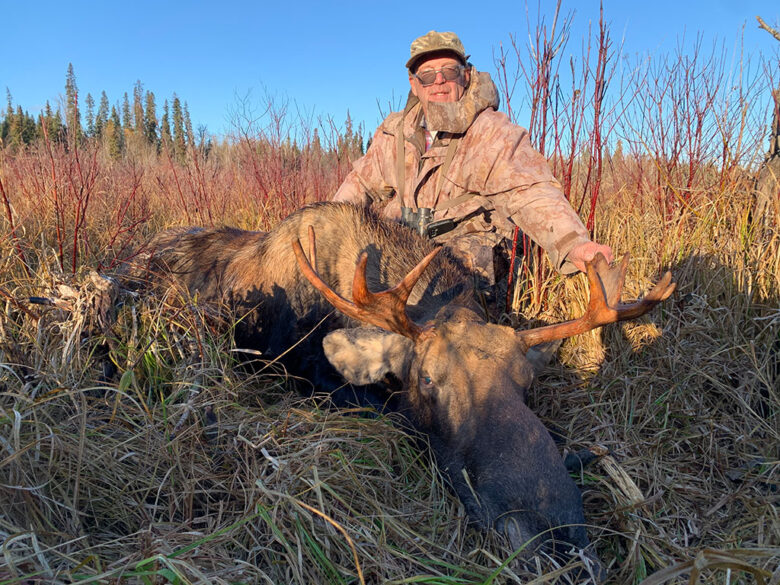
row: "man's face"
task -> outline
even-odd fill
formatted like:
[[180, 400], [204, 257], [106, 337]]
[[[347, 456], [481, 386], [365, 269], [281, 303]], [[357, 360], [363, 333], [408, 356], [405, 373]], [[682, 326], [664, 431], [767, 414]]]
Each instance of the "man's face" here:
[[[455, 102], [461, 99], [469, 82], [469, 71], [463, 67], [458, 58], [446, 57], [435, 57], [424, 61], [417, 67], [416, 74], [410, 74], [409, 78], [412, 92], [421, 102], [423, 110], [427, 112], [427, 103], [432, 102]], [[456, 79], [449, 81], [445, 80], [445, 72], [441, 69], [458, 68], [462, 71]], [[423, 75], [427, 72], [436, 72], [434, 81], [429, 85], [425, 86], [417, 76]]]

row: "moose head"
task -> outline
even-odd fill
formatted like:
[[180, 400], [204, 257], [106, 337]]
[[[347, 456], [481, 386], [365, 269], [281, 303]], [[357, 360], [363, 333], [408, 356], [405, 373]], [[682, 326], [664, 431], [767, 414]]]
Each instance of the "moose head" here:
[[573, 321], [522, 331], [486, 322], [471, 308], [451, 303], [442, 306], [423, 323], [412, 320], [406, 306], [417, 281], [441, 248], [433, 249], [395, 287], [381, 292], [370, 292], [366, 280], [367, 253], [358, 258], [353, 281], [351, 301], [338, 294], [317, 274], [315, 232], [310, 226], [308, 259], [298, 239], [293, 240], [294, 253], [303, 275], [335, 308], [366, 326], [332, 331], [324, 338], [323, 347], [328, 360], [349, 382], [359, 385], [381, 382], [391, 376], [402, 382], [405, 411], [418, 429], [427, 434], [440, 468], [446, 473], [471, 518], [481, 526], [494, 528], [507, 535], [514, 547], [534, 551], [541, 545], [552, 551], [588, 547], [580, 492], [567, 472], [550, 434], [524, 401], [534, 376], [528, 348], [581, 333], [606, 324], [638, 317], [671, 295], [675, 287], [668, 272], [643, 299], [631, 304], [619, 304], [628, 262], [628, 254], [617, 267], [610, 268], [600, 254], [586, 266], [591, 297], [585, 314]]

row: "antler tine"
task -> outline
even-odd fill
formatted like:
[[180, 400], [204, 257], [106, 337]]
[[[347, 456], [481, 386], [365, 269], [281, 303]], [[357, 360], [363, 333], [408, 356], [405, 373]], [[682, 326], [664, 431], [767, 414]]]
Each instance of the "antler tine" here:
[[367, 281], [367, 264], [368, 256], [367, 252], [363, 252], [360, 256], [356, 265], [355, 274], [353, 278], [353, 282], [352, 291], [353, 299], [357, 305], [365, 306], [371, 303], [372, 299], [372, 293], [368, 290]]
[[[397, 286], [381, 292], [374, 293], [368, 290], [366, 275], [368, 254], [364, 251], [358, 260], [353, 281], [353, 302], [346, 300], [327, 285], [312, 266], [304, 255], [300, 242], [297, 238], [292, 243], [295, 255], [303, 274], [323, 295], [332, 305], [346, 315], [364, 322], [372, 324], [413, 339], [417, 338], [423, 329], [409, 318], [406, 312], [406, 305], [409, 295], [425, 269], [438, 252], [439, 248], [432, 251], [415, 266]], [[315, 257], [314, 230], [309, 226], [310, 257]]]
[[619, 305], [617, 309], [619, 316], [618, 321], [636, 318], [646, 313], [657, 304], [667, 299], [673, 293], [676, 288], [676, 283], [671, 282], [672, 278], [671, 272], [667, 271], [658, 283], [640, 300], [628, 305]]
[[[312, 266], [304, 253], [299, 239], [295, 238], [292, 242], [293, 251], [299, 266], [303, 274], [322, 295], [336, 308], [348, 314], [351, 306], [355, 306], [339, 295], [328, 286], [321, 278], [316, 270]], [[312, 245], [309, 252], [314, 250]]]
[[586, 267], [590, 293], [590, 297], [585, 314], [577, 319], [543, 327], [517, 332], [518, 337], [529, 347], [541, 343], [573, 336], [610, 323], [635, 318], [647, 313], [652, 307], [668, 298], [676, 288], [676, 284], [672, 282], [672, 275], [668, 271], [645, 297], [633, 303], [620, 305], [619, 300], [622, 289], [628, 262], [628, 253], [618, 266], [610, 268], [601, 254], [597, 254], [593, 260], [586, 263]]
[[414, 287], [424, 271], [436, 255], [437, 255], [441, 248], [437, 247], [426, 255], [404, 278], [399, 284], [392, 288], [378, 293], [372, 293], [368, 290], [366, 280], [367, 253], [362, 253], [357, 265], [355, 276], [353, 283], [353, 297], [356, 303], [368, 303], [378, 295], [391, 295], [396, 298], [402, 307], [405, 307], [407, 301]]
[[407, 301], [414, 287], [421, 276], [434, 257], [438, 254], [442, 247], [436, 247], [421, 260], [416, 267], [411, 270], [407, 275], [393, 290], [398, 290], [399, 297], [403, 299], [404, 303]]
[[630, 253], [625, 253], [619, 265], [615, 268], [611, 268], [602, 254], [599, 253], [594, 257], [593, 262], [595, 270], [603, 287], [604, 294], [608, 306], [616, 306], [620, 301], [626, 274], [630, 257]]

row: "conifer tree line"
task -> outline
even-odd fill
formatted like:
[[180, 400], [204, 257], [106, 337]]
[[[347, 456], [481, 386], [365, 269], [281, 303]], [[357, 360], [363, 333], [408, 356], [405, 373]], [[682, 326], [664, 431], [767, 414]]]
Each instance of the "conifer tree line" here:
[[207, 154], [212, 148], [212, 142], [203, 126], [198, 128], [198, 138], [194, 133], [187, 105], [174, 92], [171, 102], [165, 100], [159, 117], [155, 93], [145, 90], [140, 80], [135, 83], [131, 97], [126, 91], [120, 102], [110, 103], [106, 92], [102, 91], [98, 101], [89, 93], [81, 100], [72, 64], [69, 63], [66, 78], [64, 112], [58, 107], [53, 108], [48, 100], [43, 110], [37, 117], [31, 115], [19, 105], [14, 106], [10, 89], [6, 88], [7, 106], [4, 112], [0, 112], [0, 148], [15, 149], [44, 139], [76, 147], [85, 140], [98, 140], [106, 146], [112, 157], [120, 158], [131, 145], [148, 149], [160, 153], [164, 148], [178, 160], [183, 161], [189, 149], [199, 149]]

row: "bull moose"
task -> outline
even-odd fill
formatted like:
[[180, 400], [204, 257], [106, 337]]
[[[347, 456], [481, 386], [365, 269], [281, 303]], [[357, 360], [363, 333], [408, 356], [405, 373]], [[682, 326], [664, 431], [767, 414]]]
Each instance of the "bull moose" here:
[[[287, 369], [310, 380], [316, 389], [336, 392], [337, 398], [345, 398], [345, 380], [360, 389], [396, 384], [394, 408], [403, 412], [414, 427], [427, 435], [439, 467], [446, 474], [472, 520], [484, 528], [493, 528], [507, 535], [513, 546], [534, 550], [540, 545], [550, 551], [589, 547], [580, 492], [567, 472], [550, 434], [524, 401], [535, 374], [527, 355], [531, 346], [571, 336], [611, 322], [638, 317], [671, 294], [674, 288], [669, 272], [642, 300], [629, 305], [618, 304], [627, 265], [627, 255], [618, 267], [609, 268], [602, 256], [587, 267], [591, 298], [585, 316], [569, 322], [522, 331], [486, 322], [473, 294], [472, 276], [452, 255], [407, 228], [381, 220], [372, 213], [349, 204], [323, 203], [301, 208], [268, 233], [229, 229], [176, 228], [158, 234], [150, 243], [147, 267], [164, 271], [203, 301], [229, 302], [237, 314], [236, 343], [270, 357], [283, 355]], [[300, 241], [308, 241], [308, 257]]]

